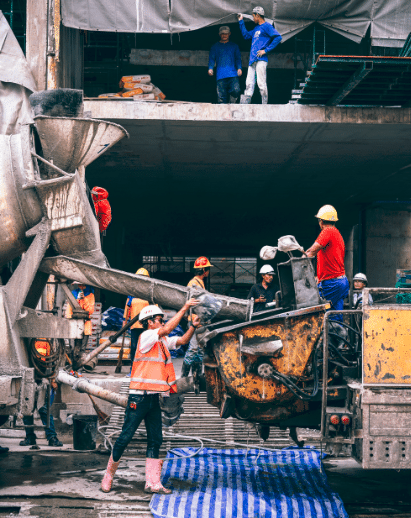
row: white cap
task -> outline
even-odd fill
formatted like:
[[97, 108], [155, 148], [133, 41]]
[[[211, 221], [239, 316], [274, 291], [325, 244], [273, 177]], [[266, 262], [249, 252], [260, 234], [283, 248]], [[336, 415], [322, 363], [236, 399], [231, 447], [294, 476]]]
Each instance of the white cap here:
[[142, 310], [139, 315], [139, 321], [141, 322], [144, 320], [160, 315], [164, 317], [164, 313], [163, 312], [158, 306], [154, 305], [149, 305], [142, 309]]
[[253, 8], [252, 12], [256, 14], [258, 14], [262, 16], [266, 15], [265, 14], [264, 8], [260, 6], [257, 6]]
[[223, 33], [231, 33], [230, 28], [227, 26], [221, 26], [219, 29], [219, 35], [221, 35]]
[[272, 266], [267, 264], [268, 265], [263, 265], [260, 270], [259, 273], [263, 275], [268, 274], [276, 275], [275, 274], [275, 272]]

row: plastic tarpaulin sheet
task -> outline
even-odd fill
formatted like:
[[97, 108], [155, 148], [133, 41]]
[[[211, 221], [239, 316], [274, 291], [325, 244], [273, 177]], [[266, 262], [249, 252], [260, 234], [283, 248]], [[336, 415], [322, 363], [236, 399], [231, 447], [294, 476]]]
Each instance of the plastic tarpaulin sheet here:
[[143, 33], [158, 32], [169, 32], [169, 0], [65, 0], [61, 2], [61, 12], [63, 24], [67, 27], [75, 28], [94, 31]]
[[183, 448], [169, 451], [166, 457], [173, 460], [164, 462], [161, 481], [174, 489], [171, 495], [156, 495], [151, 499], [150, 508], [155, 518], [206, 518], [219, 516], [227, 518], [283, 517], [304, 518], [348, 518], [340, 497], [330, 489], [325, 473], [320, 471], [321, 463], [320, 452], [308, 449], [295, 449], [274, 451], [230, 449], [202, 449], [200, 453], [191, 458], [179, 458], [183, 455], [189, 455], [195, 452], [196, 448]]
[[19, 133], [21, 125], [33, 123], [31, 106], [29, 100], [29, 95], [37, 89], [34, 79], [22, 50], [7, 21], [2, 12], [0, 10], [0, 120], [0, 134], [7, 135]]
[[[115, 0], [61, 0], [62, 18], [64, 26], [80, 29], [127, 32], [183, 32], [221, 23], [233, 23], [237, 21], [236, 13], [250, 14], [257, 2], [248, 0], [169, 0]], [[411, 0], [318, 0], [314, 1], [288, 0], [259, 0], [258, 4], [264, 6], [267, 19], [272, 20], [285, 41], [316, 21], [342, 35], [359, 43], [371, 25], [372, 45], [401, 47], [411, 30]]]

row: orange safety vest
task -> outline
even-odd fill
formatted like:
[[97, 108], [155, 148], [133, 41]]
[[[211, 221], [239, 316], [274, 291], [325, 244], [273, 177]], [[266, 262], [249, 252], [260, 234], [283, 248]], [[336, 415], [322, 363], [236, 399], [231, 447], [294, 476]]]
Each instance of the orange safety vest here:
[[168, 392], [175, 393], [176, 389], [175, 385], [176, 381], [175, 373], [170, 354], [166, 346], [159, 340], [153, 346], [147, 353], [141, 353], [139, 349], [140, 341], [139, 341], [133, 364], [130, 383], [130, 390], [135, 390], [155, 392]]
[[203, 289], [205, 289], [205, 285], [203, 280], [200, 277], [196, 276], [192, 278], [187, 285], [187, 287], [197, 287]]
[[[81, 308], [89, 313], [89, 317], [94, 312], [95, 308], [95, 297], [93, 293], [90, 293], [82, 299], [76, 299]], [[92, 325], [90, 320], [85, 320], [84, 335], [89, 337], [92, 333]], [[68, 302], [66, 310], [66, 318], [71, 319], [73, 314], [73, 311], [70, 304]]]

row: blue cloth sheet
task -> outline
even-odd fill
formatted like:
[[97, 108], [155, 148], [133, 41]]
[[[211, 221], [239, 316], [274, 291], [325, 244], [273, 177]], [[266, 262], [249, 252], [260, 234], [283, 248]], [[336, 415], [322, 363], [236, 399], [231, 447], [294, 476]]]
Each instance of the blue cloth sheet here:
[[196, 448], [184, 448], [169, 451], [167, 457], [174, 460], [164, 462], [162, 473], [162, 483], [175, 490], [169, 495], [155, 495], [150, 502], [151, 511], [156, 518], [216, 518], [220, 517], [229, 518], [348, 518], [340, 497], [329, 487], [325, 473], [320, 471], [320, 451], [304, 449], [280, 450], [276, 452], [252, 449], [248, 451], [235, 449], [204, 449], [197, 455], [189, 459], [183, 459], [178, 456], [193, 454]]

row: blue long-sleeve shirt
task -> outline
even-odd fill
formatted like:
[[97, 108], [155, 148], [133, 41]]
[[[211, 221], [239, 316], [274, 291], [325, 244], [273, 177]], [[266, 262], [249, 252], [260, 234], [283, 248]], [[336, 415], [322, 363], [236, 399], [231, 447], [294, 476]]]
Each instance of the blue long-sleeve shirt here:
[[[257, 26], [251, 31], [246, 31], [244, 20], [240, 20], [239, 25], [244, 39], [252, 39], [249, 62], [251, 66], [256, 60], [268, 61], [267, 54], [271, 51], [281, 42], [282, 38], [281, 36], [275, 28], [267, 22]], [[260, 57], [256, 56], [259, 50], [265, 50], [266, 54]]]
[[209, 55], [209, 61], [208, 70], [213, 69], [216, 63], [216, 79], [218, 80], [226, 78], [237, 77], [237, 71], [242, 68], [240, 50], [237, 44], [228, 41], [227, 43], [218, 42], [211, 47]]

